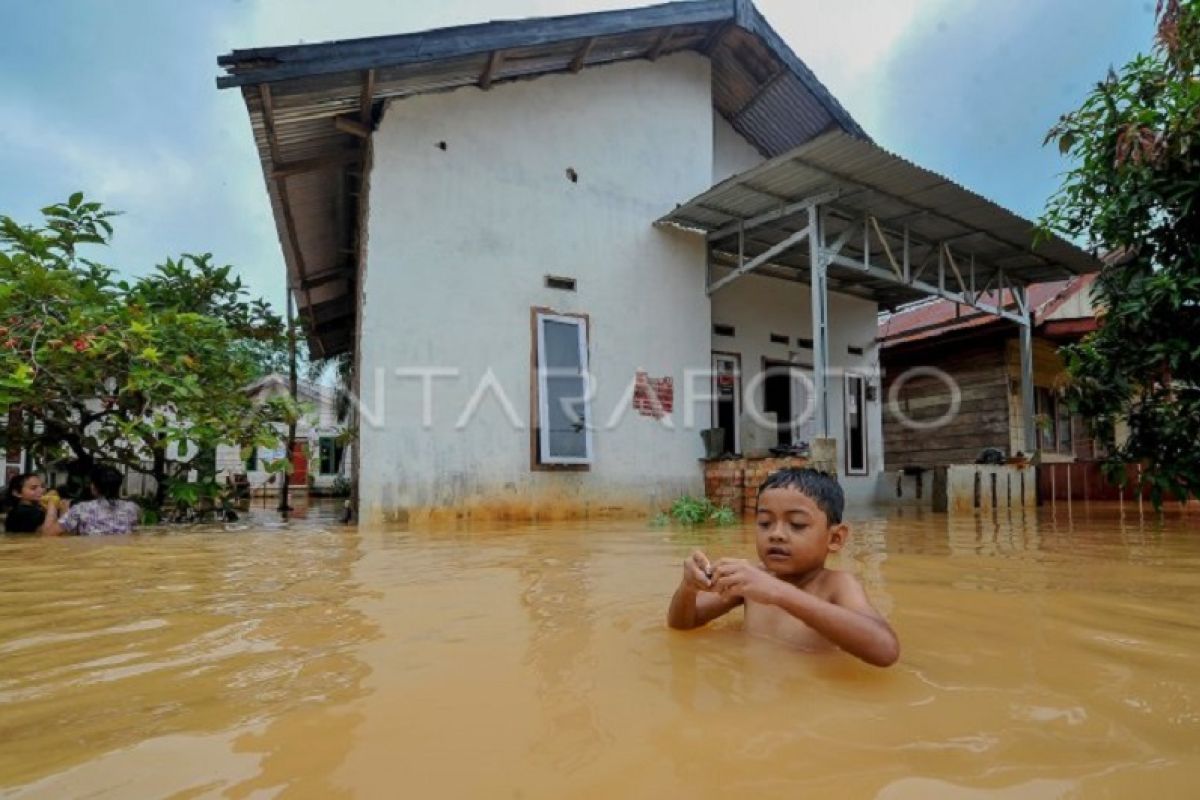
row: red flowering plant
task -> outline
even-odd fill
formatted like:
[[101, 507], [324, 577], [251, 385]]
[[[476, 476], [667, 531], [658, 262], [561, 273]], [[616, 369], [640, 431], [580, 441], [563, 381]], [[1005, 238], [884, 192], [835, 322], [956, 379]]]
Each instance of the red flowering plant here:
[[106, 245], [112, 235], [113, 213], [75, 193], [67, 202], [45, 207], [41, 226], [22, 225], [0, 214], [0, 409], [16, 410], [21, 423], [6, 430], [8, 443], [28, 449], [43, 463], [66, 461], [72, 474], [83, 475], [97, 460], [116, 462], [156, 478], [160, 505], [171, 481], [199, 463], [196, 459], [221, 443], [273, 446], [279, 442], [268, 408], [255, 407], [243, 387], [275, 366], [284, 351], [283, 323], [262, 300], [251, 300], [228, 266], [214, 266], [209, 255], [170, 258], [148, 275], [132, 281], [120, 278], [114, 270], [80, 255], [81, 247]]

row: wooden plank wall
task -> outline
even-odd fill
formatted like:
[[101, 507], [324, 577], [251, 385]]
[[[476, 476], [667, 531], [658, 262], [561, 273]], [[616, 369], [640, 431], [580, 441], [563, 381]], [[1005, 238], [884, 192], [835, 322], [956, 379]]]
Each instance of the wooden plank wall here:
[[[1009, 453], [1027, 452], [1024, 441], [1024, 429], [1020, 391], [1020, 351], [1019, 342], [1015, 337], [1009, 339], [1005, 345], [1007, 362], [1006, 368], [1009, 379], [1010, 390], [1010, 434]], [[1033, 345], [1034, 386], [1057, 390], [1066, 384], [1065, 364], [1057, 352], [1057, 345], [1049, 341], [1034, 337]]]
[[[1009, 385], [1003, 341], [993, 340], [971, 343], [956, 343], [928, 348], [909, 354], [883, 353], [883, 423], [885, 468], [891, 470], [910, 466], [931, 467], [954, 463], [973, 463], [984, 447], [998, 447], [1008, 453], [1010, 441], [1009, 418]], [[895, 413], [891, 401], [893, 385], [908, 367], [934, 365], [952, 377], [961, 391], [959, 414], [937, 429], [915, 430], [906, 427]], [[951, 394], [945, 383], [935, 378], [922, 376], [903, 382], [897, 395], [897, 405], [903, 414], [916, 421], [934, 420], [950, 408]]]

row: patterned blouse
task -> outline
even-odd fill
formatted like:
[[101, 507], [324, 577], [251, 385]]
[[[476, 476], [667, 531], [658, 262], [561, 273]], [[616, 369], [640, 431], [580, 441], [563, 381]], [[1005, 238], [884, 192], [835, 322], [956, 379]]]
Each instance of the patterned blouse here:
[[131, 501], [99, 499], [74, 504], [60, 520], [60, 525], [70, 533], [80, 535], [96, 535], [127, 534], [136, 526], [140, 517], [140, 507]]

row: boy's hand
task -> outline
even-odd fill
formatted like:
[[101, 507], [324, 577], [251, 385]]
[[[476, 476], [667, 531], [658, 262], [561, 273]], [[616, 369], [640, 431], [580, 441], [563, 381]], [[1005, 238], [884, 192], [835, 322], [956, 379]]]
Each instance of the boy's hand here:
[[717, 564], [713, 574], [712, 591], [718, 592], [723, 598], [738, 597], [760, 603], [767, 604], [774, 603], [782, 582], [763, 569], [744, 559], [721, 559]]
[[712, 583], [709, 576], [712, 570], [712, 566], [703, 552], [698, 550], [693, 552], [689, 558], [685, 559], [683, 566], [683, 574], [682, 585], [696, 591], [712, 591]]

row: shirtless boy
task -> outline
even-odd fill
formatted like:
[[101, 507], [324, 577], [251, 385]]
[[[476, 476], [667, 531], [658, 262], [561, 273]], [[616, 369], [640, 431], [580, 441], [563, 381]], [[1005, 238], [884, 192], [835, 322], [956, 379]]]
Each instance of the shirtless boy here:
[[808, 650], [829, 650], [836, 646], [875, 666], [890, 666], [899, 658], [899, 642], [892, 628], [871, 605], [861, 584], [849, 573], [825, 568], [826, 556], [843, 548], [850, 532], [842, 519], [844, 493], [834, 477], [811, 469], [784, 469], [771, 474], [759, 489], [757, 504], [757, 565], [743, 559], [722, 559], [714, 564], [699, 550], [684, 562], [682, 581], [671, 600], [667, 624], [676, 630], [697, 628], [743, 604], [745, 608], [745, 629], [753, 634], [780, 639]]

